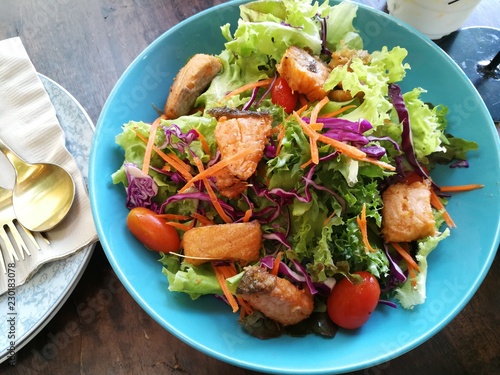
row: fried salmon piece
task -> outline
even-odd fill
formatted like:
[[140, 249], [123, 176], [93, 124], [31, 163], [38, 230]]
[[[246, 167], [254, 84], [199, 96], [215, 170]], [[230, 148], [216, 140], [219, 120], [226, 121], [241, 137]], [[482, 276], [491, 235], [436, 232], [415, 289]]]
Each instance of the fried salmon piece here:
[[217, 188], [222, 195], [228, 198], [238, 198], [248, 187], [247, 182], [242, 180], [231, 174], [230, 170], [227, 167], [222, 169], [220, 173], [216, 177], [216, 184]]
[[271, 134], [272, 116], [267, 113], [222, 109], [218, 108], [208, 112], [218, 120], [214, 134], [218, 148], [221, 154], [221, 159], [223, 160], [243, 150], [248, 149], [254, 150], [244, 158], [229, 165], [216, 175], [216, 184], [221, 194], [229, 198], [237, 198], [247, 187], [246, 180], [255, 173], [258, 164], [262, 158], [265, 147]]
[[285, 79], [292, 90], [306, 95], [308, 101], [316, 101], [322, 99], [329, 93], [322, 88], [331, 71], [328, 65], [318, 58], [311, 55], [305, 50], [295, 46], [291, 46], [285, 52], [280, 62], [277, 66], [277, 70], [281, 76]]
[[219, 72], [222, 67], [220, 60], [214, 56], [203, 54], [195, 54], [177, 74], [171, 87], [169, 95], [164, 109], [165, 115], [168, 119], [174, 119], [187, 114], [190, 112], [198, 96], [206, 89], [213, 79]]
[[354, 58], [360, 58], [365, 65], [369, 63], [371, 59], [371, 55], [365, 50], [357, 50], [348, 48], [344, 46], [343, 48], [338, 51], [333, 52], [331, 56], [331, 60], [328, 64], [329, 67], [333, 69], [338, 66], [349, 65]]
[[[182, 241], [186, 261], [195, 266], [214, 260], [225, 260], [238, 262], [244, 265], [259, 259], [262, 240], [262, 234], [260, 224], [257, 220], [246, 223], [234, 223], [196, 227], [185, 232]], [[206, 259], [195, 259], [189, 257], [208, 258]]]
[[285, 326], [296, 324], [310, 316], [314, 309], [313, 297], [308, 291], [300, 289], [287, 280], [271, 274], [258, 266], [252, 266], [246, 268], [236, 292], [242, 298], [249, 303], [255, 309], [261, 312], [269, 318]]
[[420, 182], [418, 181], [410, 184], [402, 183], [397, 183], [390, 186], [383, 192], [382, 197], [384, 205], [382, 209], [382, 232], [385, 242], [409, 242], [431, 236], [436, 235], [435, 221], [430, 202], [431, 197], [430, 186], [429, 182]]

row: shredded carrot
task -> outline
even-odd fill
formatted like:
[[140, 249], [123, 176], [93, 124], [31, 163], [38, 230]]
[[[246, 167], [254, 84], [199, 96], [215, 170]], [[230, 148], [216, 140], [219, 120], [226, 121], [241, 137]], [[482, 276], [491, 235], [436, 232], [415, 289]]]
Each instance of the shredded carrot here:
[[[174, 153], [166, 154], [155, 146], [153, 144], [152, 148], [164, 161], [168, 163], [180, 173], [186, 180], [191, 180], [192, 176], [190, 172], [190, 167], [185, 163], [176, 155]], [[141, 134], [136, 130], [136, 134], [140, 139], [146, 143], [149, 141]]]
[[237, 95], [251, 89], [264, 86], [267, 86], [273, 82], [274, 78], [270, 78], [259, 81], [250, 83], [249, 83], [238, 88], [230, 92], [223, 97], [224, 101], [225, 100], [232, 96]]
[[208, 143], [205, 137], [202, 133], [197, 130], [198, 136], [199, 134], [199, 139], [201, 143], [203, 151], [206, 153], [204, 154], [210, 155], [210, 148]]
[[324, 125], [323, 123], [310, 123], [309, 125], [312, 130], [317, 131], [321, 131], [323, 129]]
[[305, 109], [306, 111], [308, 107], [309, 106], [307, 102], [305, 104], [296, 111], [294, 111], [298, 114], [296, 115], [301, 115], [303, 111], [304, 113]]
[[177, 222], [171, 221], [167, 221], [166, 224], [175, 228], [179, 229], [183, 231], [187, 231], [193, 228], [194, 224], [194, 222], [190, 224], [185, 224]]
[[[319, 155], [317, 147], [317, 141], [320, 141], [329, 145], [335, 148], [340, 152], [351, 158], [356, 160], [368, 162], [389, 170], [395, 170], [395, 167], [387, 163], [368, 157], [366, 153], [355, 147], [340, 141], [328, 137], [316, 132], [312, 125], [314, 124], [308, 124], [299, 116], [297, 112], [294, 112], [293, 114], [310, 140], [311, 157], [312, 163], [317, 164], [319, 163]], [[300, 167], [303, 168], [309, 164], [307, 162]]]
[[246, 211], [242, 220], [242, 221], [246, 223], [247, 222], [249, 222], [251, 217], [253, 213], [253, 211], [251, 208], [247, 210]]
[[317, 164], [319, 163], [319, 155], [316, 141], [318, 140], [319, 134], [311, 128], [310, 124], [308, 124], [303, 120], [302, 119], [297, 112], [293, 112], [293, 114], [296, 119], [301, 126], [304, 131], [305, 134], [309, 137], [310, 143], [311, 157], [312, 163]]
[[445, 192], [462, 192], [469, 191], [482, 188], [485, 186], [481, 184], [465, 184], [467, 185], [449, 186], [442, 186], [440, 187], [440, 191]]
[[157, 217], [162, 218], [169, 220], [179, 220], [177, 221], [184, 220], [189, 220], [190, 218], [190, 217], [186, 215], [172, 214], [158, 214]]
[[277, 276], [279, 270], [279, 266], [281, 262], [282, 256], [282, 252], [278, 252], [274, 261], [272, 270], [270, 272], [271, 275]]
[[[244, 318], [247, 315], [251, 315], [253, 312], [253, 308], [249, 303], [239, 296], [234, 296], [241, 308], [240, 313], [240, 319]], [[230, 278], [231, 277], [237, 274], [237, 270], [233, 262], [227, 265], [214, 266], [214, 270], [217, 266], [224, 279]], [[233, 308], [233, 312], [236, 312], [233, 305], [231, 305]], [[228, 286], [227, 285], [224, 280], [224, 285]], [[229, 295], [232, 295], [228, 289]], [[226, 297], [227, 299], [227, 295], [225, 293]], [[229, 302], [229, 297], [228, 300]]]
[[304, 163], [299, 167], [302, 169], [304, 169], [311, 164], [312, 164], [312, 159], [310, 159], [306, 162]]
[[[407, 268], [410, 280], [413, 287], [417, 287], [417, 283], [416, 276], [417, 278], [416, 272], [420, 272], [418, 265], [416, 267], [416, 262], [412, 262], [408, 263], [407, 261]], [[401, 245], [399, 245], [401, 250], [405, 252], [405, 253], [409, 255], [409, 250], [408, 243], [406, 242]], [[413, 260], [413, 257], [412, 259], [410, 255], [410, 259]]]
[[309, 139], [311, 154], [311, 159], [312, 163], [317, 164], [315, 165], [319, 164], [319, 152], [317, 144], [315, 137], [310, 137]]
[[180, 193], [184, 192], [196, 182], [196, 181], [216, 175], [219, 171], [228, 165], [240, 159], [244, 158], [254, 151], [252, 148], [247, 148], [222, 160], [208, 168], [204, 170], [188, 180], [184, 187], [179, 190]]
[[416, 261], [411, 257], [410, 253], [397, 243], [392, 243], [391, 241], [391, 244], [398, 253], [403, 257], [406, 262], [408, 266], [414, 269], [418, 272], [420, 272], [419, 266], [418, 265]]
[[371, 252], [376, 252], [376, 251], [371, 245], [369, 242], [368, 237], [367, 223], [366, 214], [366, 204], [363, 204], [362, 210], [360, 216], [356, 217], [359, 228], [362, 235], [362, 239], [365, 246], [365, 249], [366, 253]]
[[225, 278], [228, 278], [236, 275], [237, 273], [236, 267], [235, 266], [233, 262], [230, 262], [230, 263], [222, 265], [219, 266]]
[[394, 171], [396, 168], [390, 164], [384, 162], [379, 160], [368, 157], [366, 157], [359, 160], [362, 161], [370, 163], [378, 166], [384, 169]]
[[[238, 312], [239, 307], [238, 303], [234, 295], [230, 292], [226, 282], [227, 275], [231, 272], [231, 267], [224, 265], [218, 265], [214, 262], [211, 263], [213, 268], [219, 284], [225, 297], [232, 308], [233, 313]], [[237, 273], [235, 273], [231, 276], [233, 276]]]
[[[194, 259], [208, 261], [217, 261], [221, 260], [218, 258], [210, 257], [206, 257], [188, 256], [186, 255], [173, 252], [171, 252], [168, 254], [174, 255], [181, 258], [188, 259]], [[181, 241], [182, 243], [182, 240]]]
[[145, 152], [144, 157], [142, 171], [145, 175], [147, 175], [149, 171], [150, 162], [155, 140], [157, 128], [161, 121], [162, 117], [158, 117], [151, 125], [149, 135], [149, 137], [146, 143], [147, 143]]
[[276, 152], [275, 156], [278, 156], [281, 150], [283, 140], [285, 136], [286, 132], [285, 126], [282, 124], [281, 124], [274, 129], [278, 129], [277, 142]]
[[[212, 203], [217, 212], [222, 219], [226, 223], [231, 223], [232, 219], [226, 214], [221, 205], [206, 176], [201, 178], [203, 182]], [[194, 160], [200, 172], [197, 176], [200, 176], [205, 170], [201, 161], [199, 158], [195, 157]]]
[[335, 211], [333, 211], [332, 214], [331, 214], [326, 218], [324, 222], [324, 226], [326, 226], [331, 219], [335, 216]]
[[448, 212], [446, 211], [445, 207], [436, 193], [433, 189], [430, 189], [431, 197], [431, 205], [436, 209], [439, 211], [442, 211], [443, 218], [448, 226], [449, 227], [451, 228], [456, 226], [454, 222]]
[[246, 301], [242, 298], [238, 296], [236, 296], [237, 300], [241, 307], [240, 314], [240, 319], [243, 319], [245, 316], [250, 315], [253, 313], [253, 309], [251, 305]]
[[366, 153], [353, 146], [351, 146], [343, 142], [325, 136], [320, 134], [318, 136], [318, 140], [331, 146], [337, 149], [337, 150], [354, 159], [362, 160], [362, 159], [366, 158]]
[[317, 123], [317, 120], [319, 113], [324, 106], [329, 103], [330, 100], [329, 100], [328, 96], [326, 96], [316, 104], [311, 113], [310, 119], [310, 123], [313, 124]]
[[318, 140], [331, 146], [335, 148], [340, 152], [354, 159], [361, 160], [365, 158], [367, 154], [353, 146], [351, 146], [343, 142], [327, 137], [323, 135], [319, 134], [318, 136]]
[[271, 133], [274, 135], [279, 134], [283, 125], [281, 122], [280, 124], [272, 128]]
[[299, 99], [298, 97], [299, 102], [301, 105], [302, 106], [307, 106], [308, 104], [307, 97], [306, 99], [305, 95], [299, 95]]
[[210, 225], [214, 225], [215, 223], [211, 220], [205, 216], [200, 214], [196, 212], [193, 212], [190, 216], [197, 220], [204, 226]]
[[352, 105], [348, 105], [337, 110], [332, 112], [327, 113], [322, 115], [323, 118], [328, 118], [335, 117], [352, 108], [354, 108], [357, 106], [353, 104]]
[[411, 283], [413, 287], [416, 287], [417, 283], [416, 278], [416, 273], [414, 268], [410, 266], [408, 266], [408, 275], [409, 273]]

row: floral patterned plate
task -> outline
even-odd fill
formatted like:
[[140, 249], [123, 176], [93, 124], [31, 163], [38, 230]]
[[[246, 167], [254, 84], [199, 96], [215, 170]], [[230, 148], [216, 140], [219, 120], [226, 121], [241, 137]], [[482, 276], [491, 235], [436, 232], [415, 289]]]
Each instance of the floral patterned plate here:
[[[46, 264], [26, 283], [16, 288], [15, 297], [17, 316], [15, 331], [15, 352], [20, 349], [44, 327], [57, 312], [69, 296], [80, 279], [88, 263], [96, 243], [83, 248], [75, 254], [63, 259]], [[66, 135], [66, 146], [73, 156], [87, 184], [88, 162], [91, 143], [95, 127], [85, 111], [73, 96], [57, 83], [41, 74], [39, 76], [54, 106], [58, 120]], [[7, 295], [0, 296], [0, 328], [0, 363], [4, 361], [9, 357], [10, 339], [7, 334], [10, 328], [7, 318]]]

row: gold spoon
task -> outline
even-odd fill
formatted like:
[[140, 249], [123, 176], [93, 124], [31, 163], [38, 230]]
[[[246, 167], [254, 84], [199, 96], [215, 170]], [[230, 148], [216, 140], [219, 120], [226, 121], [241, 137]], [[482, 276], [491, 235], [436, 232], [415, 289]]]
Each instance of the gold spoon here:
[[65, 217], [72, 205], [75, 194], [75, 187], [74, 182], [70, 174], [62, 167], [54, 164], [46, 163], [29, 164], [17, 155], [0, 139], [0, 150], [9, 160], [14, 167], [16, 172], [16, 181], [13, 189], [12, 202], [17, 219], [21, 225], [31, 231], [38, 232], [48, 231], [58, 224]]

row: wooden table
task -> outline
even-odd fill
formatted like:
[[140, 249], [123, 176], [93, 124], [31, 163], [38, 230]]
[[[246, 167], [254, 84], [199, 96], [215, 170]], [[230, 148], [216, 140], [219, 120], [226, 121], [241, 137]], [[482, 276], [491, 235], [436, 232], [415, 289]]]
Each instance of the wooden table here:
[[[20, 36], [37, 70], [60, 84], [76, 97], [95, 123], [110, 91], [124, 70], [145, 47], [161, 34], [179, 22], [224, 0], [85, 0], [1, 0], [0, 5], [0, 39], [16, 36]], [[91, 375], [110, 374], [208, 374], [221, 375], [256, 374], [256, 372], [234, 367], [202, 354], [180, 341], [162, 328], [146, 314], [125, 290], [111, 268], [99, 244], [81, 280], [66, 302], [48, 325], [17, 354], [17, 366], [11, 366], [6, 362], [0, 365], [0, 374], [87, 374]], [[500, 374], [499, 314], [500, 300], [500, 264], [498, 256], [484, 282], [469, 304], [447, 327], [426, 342], [410, 352], [387, 363], [353, 374]], [[483, 0], [465, 24], [500, 27], [500, 0]], [[366, 0], [361, 1], [378, 9], [386, 10], [385, 0]]]

